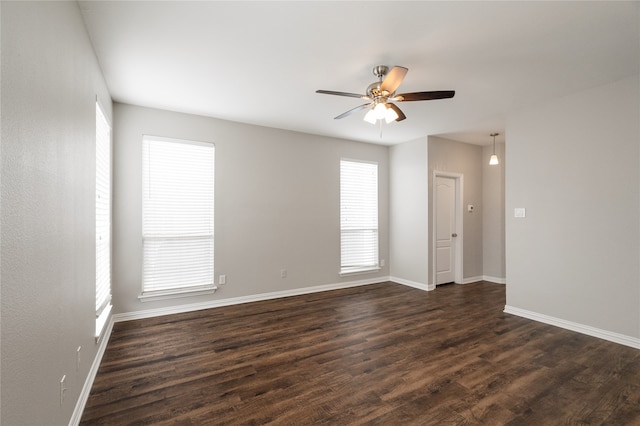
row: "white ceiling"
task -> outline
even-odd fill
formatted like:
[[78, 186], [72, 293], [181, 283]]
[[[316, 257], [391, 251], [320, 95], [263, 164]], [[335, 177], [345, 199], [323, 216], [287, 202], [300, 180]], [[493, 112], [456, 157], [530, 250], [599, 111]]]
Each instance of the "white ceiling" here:
[[[506, 114], [550, 98], [558, 97], [633, 75], [640, 72], [640, 2], [409, 2], [389, 1], [345, 2], [323, 1], [248, 2], [80, 1], [81, 11], [114, 101], [210, 116], [233, 121], [375, 143], [393, 144], [435, 134], [471, 143], [490, 144], [492, 131], [504, 132]], [[360, 99], [316, 94], [317, 89], [364, 93], [367, 85], [376, 80], [370, 69], [379, 64], [404, 66], [410, 69], [398, 92], [457, 90], [454, 99], [398, 103], [408, 119], [383, 126], [381, 140], [379, 127], [363, 122], [364, 111], [336, 121], [332, 118], [364, 102]]]

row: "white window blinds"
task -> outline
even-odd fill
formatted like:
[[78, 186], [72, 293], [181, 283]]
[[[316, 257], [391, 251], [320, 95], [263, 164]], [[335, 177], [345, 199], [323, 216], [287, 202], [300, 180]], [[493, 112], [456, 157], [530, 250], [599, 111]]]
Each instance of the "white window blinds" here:
[[341, 273], [347, 273], [371, 270], [379, 268], [378, 261], [378, 167], [376, 163], [341, 160], [340, 165], [340, 216], [341, 238]]
[[145, 136], [143, 142], [143, 294], [167, 294], [210, 289], [214, 288], [214, 144]]
[[111, 217], [111, 128], [99, 104], [96, 101], [96, 338], [100, 335], [111, 307]]

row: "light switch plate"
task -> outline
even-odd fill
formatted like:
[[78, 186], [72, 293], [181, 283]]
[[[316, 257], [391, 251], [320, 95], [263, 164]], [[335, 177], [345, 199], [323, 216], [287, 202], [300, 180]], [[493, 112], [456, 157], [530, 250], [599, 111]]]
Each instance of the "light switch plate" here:
[[525, 208], [515, 208], [514, 211], [514, 217], [517, 218], [525, 218], [526, 216], [526, 212]]

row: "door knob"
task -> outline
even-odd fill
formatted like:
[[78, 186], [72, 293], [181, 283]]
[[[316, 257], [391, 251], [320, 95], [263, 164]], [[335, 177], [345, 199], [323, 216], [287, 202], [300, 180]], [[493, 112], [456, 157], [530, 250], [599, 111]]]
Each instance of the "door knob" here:
[[456, 237], [458, 236], [457, 233], [453, 233], [451, 236], [455, 238]]

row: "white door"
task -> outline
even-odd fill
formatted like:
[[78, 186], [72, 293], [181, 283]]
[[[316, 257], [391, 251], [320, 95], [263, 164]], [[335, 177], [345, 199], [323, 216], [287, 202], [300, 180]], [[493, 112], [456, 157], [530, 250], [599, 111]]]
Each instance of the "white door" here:
[[456, 182], [454, 178], [436, 176], [435, 193], [435, 230], [436, 248], [435, 253], [436, 285], [455, 281], [455, 243], [454, 239], [457, 237], [455, 229], [455, 212]]

